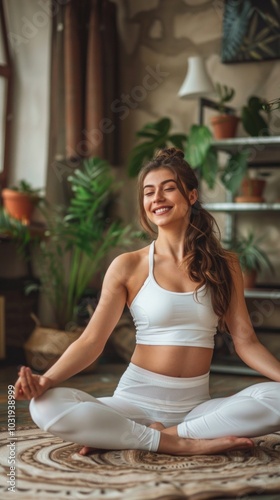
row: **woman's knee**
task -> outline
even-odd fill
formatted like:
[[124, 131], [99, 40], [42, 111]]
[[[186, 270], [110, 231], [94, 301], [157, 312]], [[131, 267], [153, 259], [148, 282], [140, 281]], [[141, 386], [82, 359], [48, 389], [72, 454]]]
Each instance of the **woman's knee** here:
[[76, 395], [76, 391], [69, 388], [58, 388], [51, 388], [39, 397], [31, 400], [29, 408], [31, 417], [38, 427], [44, 430], [48, 430], [53, 421], [54, 421], [70, 409], [77, 404], [77, 399], [80, 400]]
[[264, 383], [257, 384], [251, 387], [251, 394], [250, 394], [253, 398], [275, 410], [280, 416], [280, 382], [262, 382]]

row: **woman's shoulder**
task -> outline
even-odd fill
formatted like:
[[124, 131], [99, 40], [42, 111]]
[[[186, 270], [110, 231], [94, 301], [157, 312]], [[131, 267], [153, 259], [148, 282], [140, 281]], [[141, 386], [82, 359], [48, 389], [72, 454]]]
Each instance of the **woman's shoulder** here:
[[118, 271], [122, 275], [129, 277], [137, 271], [137, 269], [148, 262], [149, 249], [149, 245], [140, 249], [128, 252], [123, 253], [117, 256], [112, 262], [110, 268]]

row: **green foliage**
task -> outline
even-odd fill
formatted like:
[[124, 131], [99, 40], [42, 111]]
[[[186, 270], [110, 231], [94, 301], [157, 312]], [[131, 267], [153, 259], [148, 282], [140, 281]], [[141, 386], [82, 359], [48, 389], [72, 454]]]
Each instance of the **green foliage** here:
[[212, 134], [207, 126], [199, 125], [193, 125], [190, 130], [187, 143], [185, 150], [185, 155], [187, 160], [193, 168], [198, 168], [200, 178], [204, 179], [210, 189], [213, 189], [218, 179], [220, 179], [226, 188], [234, 194], [235, 194], [247, 172], [247, 162], [249, 155], [249, 150], [243, 150], [230, 156], [225, 166], [221, 170], [219, 167], [217, 151], [213, 145], [213, 139]]
[[54, 308], [58, 325], [64, 328], [67, 323], [75, 318], [75, 308], [92, 278], [99, 269], [102, 261], [111, 249], [121, 245], [128, 245], [131, 241], [130, 228], [123, 226], [119, 219], [110, 216], [110, 209], [116, 190], [109, 164], [105, 161], [98, 158], [92, 158], [83, 162], [82, 168], [76, 171], [68, 178], [73, 194], [64, 216], [58, 211], [46, 215], [48, 226], [47, 240], [41, 243], [41, 280], [43, 288]]
[[20, 180], [18, 184], [18, 185], [12, 187], [11, 189], [19, 192], [33, 196], [35, 195], [36, 197], [41, 192], [41, 188], [33, 188], [32, 186], [29, 182], [24, 180]]
[[240, 264], [242, 271], [250, 271], [255, 270], [258, 272], [264, 269], [270, 269], [268, 270], [273, 271], [272, 265], [267, 255], [261, 248], [259, 244], [263, 239], [263, 237], [256, 238], [252, 230], [245, 236], [240, 236], [235, 239], [229, 244], [229, 248], [237, 254]]
[[[127, 246], [137, 234], [132, 232], [130, 226], [124, 226], [116, 216], [111, 216], [113, 200], [116, 194], [116, 186], [108, 163], [98, 158], [91, 158], [83, 163], [80, 169], [75, 170], [73, 174], [68, 178], [72, 191], [72, 196], [68, 206], [64, 211], [61, 207], [45, 205], [41, 209], [46, 225], [45, 237], [37, 242], [37, 249], [38, 269], [41, 289], [47, 297], [54, 311], [57, 327], [65, 329], [70, 322], [75, 320], [78, 303], [93, 277], [100, 268], [102, 262], [112, 248], [119, 246]], [[18, 227], [20, 239], [23, 226], [19, 221]], [[34, 289], [36, 285], [28, 287]]]
[[232, 88], [225, 85], [216, 82], [214, 86], [218, 97], [218, 105], [220, 113], [224, 113], [225, 112], [225, 108], [224, 104], [227, 103], [232, 100], [235, 94], [235, 90]]
[[226, 188], [234, 195], [238, 190], [243, 179], [246, 175], [247, 171], [247, 163], [250, 151], [245, 149], [241, 151], [233, 154], [229, 158], [226, 166], [222, 172], [221, 176], [221, 180]]
[[209, 127], [202, 125], [192, 125], [188, 135], [182, 134], [171, 134], [170, 131], [172, 124], [171, 119], [165, 118], [155, 123], [149, 123], [140, 130], [137, 135], [148, 140], [133, 148], [129, 157], [129, 175], [136, 176], [139, 172], [145, 160], [150, 160], [158, 149], [168, 146], [172, 143], [176, 147], [184, 151], [186, 161], [190, 164], [193, 169], [197, 170], [199, 178], [204, 180], [210, 189], [213, 189], [218, 178], [224, 183], [225, 187], [234, 193], [236, 192], [246, 172], [247, 161], [249, 152], [244, 151], [231, 155], [225, 167], [221, 170], [219, 167], [217, 151], [213, 144], [213, 137]]
[[212, 134], [207, 126], [193, 125], [190, 130], [187, 140], [187, 143], [185, 149], [185, 158], [194, 169], [198, 169], [200, 178], [203, 178], [211, 190], [214, 187], [216, 180], [218, 169], [218, 165], [217, 152], [212, 145]]
[[[256, 96], [251, 96], [248, 100], [247, 105], [242, 107], [242, 111], [241, 115], [242, 123], [244, 128], [248, 134], [254, 137], [263, 136], [270, 136], [268, 121], [260, 114], [266, 109], [267, 102], [264, 100]], [[267, 113], [269, 113], [269, 109], [267, 109]]]
[[13, 239], [17, 244], [21, 253], [23, 253], [26, 246], [31, 240], [30, 232], [28, 229], [28, 227], [19, 220], [9, 216], [5, 210], [0, 206], [0, 230], [1, 236]]
[[156, 122], [147, 124], [135, 134], [140, 138], [145, 139], [145, 141], [135, 146], [130, 153], [128, 160], [128, 173], [130, 177], [136, 177], [138, 174], [144, 162], [150, 160], [154, 155], [157, 150], [167, 147], [171, 144], [171, 145], [183, 150], [186, 139], [186, 134], [173, 134], [169, 132], [172, 124], [169, 118], [164, 117]]

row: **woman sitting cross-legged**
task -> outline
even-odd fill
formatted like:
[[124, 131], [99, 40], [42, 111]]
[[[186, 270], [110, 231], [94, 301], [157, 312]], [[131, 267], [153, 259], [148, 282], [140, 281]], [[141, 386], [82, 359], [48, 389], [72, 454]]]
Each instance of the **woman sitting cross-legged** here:
[[[221, 247], [213, 217], [203, 208], [198, 199], [198, 184], [193, 169], [187, 164], [181, 151], [173, 148], [160, 151], [141, 171], [139, 177], [139, 202], [142, 225], [155, 236], [150, 246], [118, 256], [111, 264], [105, 276], [100, 300], [95, 312], [80, 338], [69, 347], [55, 364], [42, 376], [33, 374], [28, 367], [22, 367], [16, 385], [16, 399], [30, 399], [30, 410], [32, 418], [39, 427], [66, 440], [82, 445], [81, 455], [88, 453], [91, 447], [107, 449], [137, 449], [178, 455], [211, 454], [234, 449], [247, 449], [253, 445], [252, 437], [280, 430], [280, 362], [259, 342], [253, 329], [245, 303], [242, 276], [237, 257]], [[60, 383], [75, 375], [93, 362], [101, 353], [107, 340], [120, 318], [126, 304], [130, 309], [136, 328], [136, 347], [129, 365], [122, 376], [112, 397], [97, 398], [77, 389], [59, 387]], [[231, 336], [237, 353], [246, 364], [272, 380], [251, 386], [232, 396], [215, 399], [209, 397], [209, 374], [217, 326], [226, 326]]]

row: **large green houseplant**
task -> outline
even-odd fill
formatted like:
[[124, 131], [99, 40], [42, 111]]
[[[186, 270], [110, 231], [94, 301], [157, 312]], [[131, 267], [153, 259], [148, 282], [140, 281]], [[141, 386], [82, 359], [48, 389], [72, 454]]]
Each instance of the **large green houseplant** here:
[[65, 329], [66, 325], [76, 320], [77, 305], [92, 278], [99, 269], [102, 262], [113, 247], [128, 244], [129, 234], [129, 226], [124, 226], [113, 211], [113, 201], [116, 194], [116, 185], [107, 162], [98, 158], [92, 158], [84, 161], [81, 169], [77, 169], [68, 178], [72, 193], [68, 207], [63, 212], [58, 206], [53, 209], [46, 207], [43, 211], [47, 225], [46, 239], [40, 241], [38, 256], [40, 275], [43, 290], [52, 305], [55, 315], [56, 323], [59, 328]]
[[168, 117], [164, 117], [155, 122], [151, 122], [144, 125], [140, 130], [136, 132], [136, 137], [141, 139], [141, 143], [136, 145], [131, 151], [128, 158], [128, 173], [131, 178], [137, 176], [144, 162], [150, 160], [153, 156], [156, 150], [170, 146], [174, 146], [183, 150], [187, 138], [186, 134], [180, 133], [171, 133], [172, 122]]
[[181, 133], [175, 134], [171, 133], [172, 123], [169, 118], [163, 118], [155, 122], [146, 124], [141, 130], [137, 132], [137, 137], [141, 137], [141, 142], [131, 150], [128, 161], [128, 172], [131, 177], [135, 177], [139, 172], [142, 166], [143, 162], [152, 158], [157, 149], [170, 146], [174, 146], [182, 149], [185, 153], [185, 158], [189, 163], [197, 172], [199, 178], [204, 179], [209, 188], [213, 189], [216, 183], [220, 180], [228, 190], [235, 194], [242, 180], [246, 173], [247, 167], [248, 151], [244, 150], [230, 155], [228, 160], [225, 166], [221, 168], [218, 161], [218, 154], [216, 149], [213, 144], [213, 136], [209, 128], [204, 125], [191, 125], [188, 135]]
[[[26, 346], [29, 364], [36, 369], [44, 369], [56, 359], [67, 346], [72, 341], [79, 335], [80, 331], [76, 331], [78, 306], [90, 282], [99, 269], [104, 259], [113, 247], [126, 246], [131, 242], [132, 233], [129, 226], [125, 226], [114, 213], [113, 203], [116, 196], [116, 185], [109, 164], [99, 158], [92, 158], [83, 162], [81, 168], [77, 169], [68, 178], [72, 193], [68, 207], [54, 207], [44, 204], [41, 209], [45, 221], [46, 229], [44, 237], [34, 239], [26, 227], [18, 221], [14, 221], [3, 211], [0, 220], [0, 232], [9, 231], [21, 246], [32, 241], [40, 282], [40, 289], [47, 298], [52, 308], [55, 320], [55, 329], [37, 327], [27, 342]], [[40, 353], [36, 352], [33, 343], [35, 336], [37, 341], [41, 340]], [[37, 283], [29, 285], [29, 291], [37, 287]], [[52, 354], [46, 353], [49, 347]], [[59, 341], [59, 332], [63, 334]]]

